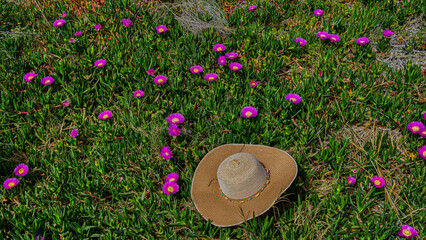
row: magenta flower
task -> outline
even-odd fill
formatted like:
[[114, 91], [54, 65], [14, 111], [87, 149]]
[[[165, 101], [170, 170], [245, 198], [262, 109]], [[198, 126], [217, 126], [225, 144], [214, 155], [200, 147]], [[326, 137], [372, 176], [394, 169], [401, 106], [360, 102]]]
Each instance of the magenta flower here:
[[423, 129], [420, 133], [419, 133], [421, 137], [426, 138], [426, 127], [424, 128]]
[[64, 12], [66, 11], [62, 12], [61, 17], [67, 17], [68, 16], [66, 12]]
[[102, 24], [98, 24], [94, 26], [95, 30], [100, 30], [102, 26], [100, 25]]
[[62, 106], [66, 107], [70, 105], [70, 101], [66, 100], [62, 103]]
[[256, 87], [258, 83], [259, 82], [253, 81], [250, 82], [250, 87]]
[[179, 175], [176, 173], [172, 173], [168, 174], [165, 178], [165, 182], [177, 182], [178, 178], [179, 180]]
[[357, 44], [360, 45], [364, 45], [369, 43], [369, 42], [368, 38], [364, 37], [360, 37], [362, 38], [358, 38], [356, 41]]
[[414, 134], [416, 134], [422, 131], [425, 127], [421, 122], [411, 122], [411, 123], [407, 125], [407, 127], [410, 132]]
[[77, 31], [76, 33], [75, 31], [75, 36], [79, 36], [83, 33], [81, 31]]
[[226, 65], [226, 60], [225, 56], [220, 56], [218, 59], [218, 64], [222, 66]]
[[108, 110], [105, 111], [99, 114], [98, 118], [102, 120], [105, 120], [111, 117], [112, 116], [112, 112]]
[[393, 34], [393, 32], [389, 30], [384, 30], [383, 33], [384, 36], [388, 38], [392, 36]]
[[296, 38], [295, 41], [297, 44], [299, 41], [299, 46], [304, 46], [308, 43], [307, 42], [305, 39], [301, 38]]
[[167, 194], [165, 195], [173, 194], [177, 193], [179, 190], [179, 185], [174, 182], [166, 182], [163, 186], [163, 193]]
[[44, 85], [49, 85], [53, 83], [55, 81], [54, 78], [50, 77], [51, 76], [47, 76], [41, 80], [41, 83]]
[[350, 176], [348, 176], [348, 181], [349, 185], [352, 185], [356, 183], [356, 179]]
[[37, 74], [32, 72], [30, 72], [26, 74], [25, 75], [24, 77], [25, 81], [30, 82], [31, 82], [33, 78], [37, 77]]
[[157, 33], [162, 33], [167, 31], [167, 27], [164, 25], [160, 25], [156, 27], [156, 29]]
[[132, 23], [130, 19], [122, 19], [122, 23], [124, 27], [127, 27], [132, 25]]
[[293, 94], [291, 93], [287, 95], [286, 95], [285, 99], [289, 101], [290, 103], [297, 104], [301, 101], [301, 97], [297, 94]]
[[159, 75], [154, 78], [154, 82], [157, 84], [164, 84], [167, 80], [167, 78], [166, 77], [162, 75]]
[[329, 34], [329, 40], [332, 42], [337, 42], [341, 40], [339, 36], [335, 34]]
[[185, 120], [184, 116], [182, 114], [178, 113], [172, 113], [174, 114], [170, 114], [167, 118], [167, 122], [170, 124], [179, 124], [184, 122]]
[[164, 147], [163, 147], [161, 151], [161, 155], [164, 159], [168, 160], [168, 159], [172, 158], [173, 153], [172, 152], [170, 148], [166, 146]]
[[203, 68], [201, 66], [197, 65], [193, 66], [190, 68], [191, 73], [193, 73], [197, 74], [203, 71]]
[[72, 130], [70, 134], [70, 136], [74, 138], [78, 136], [79, 134], [78, 133], [78, 129], [76, 128]]
[[251, 118], [256, 117], [258, 113], [256, 108], [255, 108], [251, 106], [246, 106], [248, 107], [244, 107], [241, 111], [241, 117], [247, 118]]
[[313, 12], [315, 16], [319, 17], [323, 14], [323, 10], [319, 9], [315, 9], [317, 10], [313, 10], [315, 11]]
[[421, 158], [426, 159], [426, 146], [423, 146], [418, 149], [418, 153]]
[[375, 176], [370, 180], [372, 181], [374, 186], [377, 188], [381, 188], [385, 186], [385, 182], [384, 178], [376, 176]]
[[214, 49], [215, 52], [221, 52], [225, 50], [226, 48], [226, 46], [222, 44], [216, 44], [213, 49]]
[[155, 74], [155, 70], [153, 69], [149, 69], [146, 71], [148, 75], [154, 75]]
[[258, 7], [254, 5], [253, 5], [248, 7], [248, 11], [251, 11], [256, 9]]
[[208, 81], [212, 81], [217, 79], [218, 77], [219, 76], [215, 73], [208, 73], [205, 75], [205, 79]]
[[36, 236], [35, 240], [44, 240], [44, 237]]
[[229, 59], [231, 60], [237, 58], [238, 57], [238, 53], [230, 52], [231, 53], [226, 53], [225, 56]]
[[28, 166], [22, 163], [20, 164], [18, 164], [16, 168], [14, 170], [15, 175], [20, 176], [24, 176], [28, 173], [29, 169]]
[[319, 32], [315, 35], [319, 38], [322, 39], [328, 39], [329, 38], [329, 34], [326, 32]]
[[136, 90], [134, 93], [134, 97], [140, 97], [144, 96], [144, 92], [140, 90]]
[[415, 237], [419, 234], [418, 233], [414, 228], [407, 225], [402, 225], [400, 230], [397, 234], [402, 237], [405, 237], [407, 239], [412, 239], [410, 238]]
[[241, 69], [242, 67], [242, 65], [238, 63], [234, 62], [230, 64], [229, 67], [232, 71], [237, 71]]
[[5, 179], [3, 186], [6, 189], [10, 189], [16, 186], [19, 182], [20, 181], [16, 178], [10, 178], [6, 180]]
[[65, 22], [65, 20], [61, 19], [54, 21], [53, 25], [56, 26], [62, 26]]
[[168, 129], [168, 132], [170, 136], [175, 137], [180, 135], [181, 133], [180, 129], [179, 129], [177, 124], [171, 124]]
[[100, 60], [95, 61], [94, 66], [99, 67], [99, 68], [105, 66], [105, 65], [107, 62], [107, 61], [103, 59], [98, 59]]
[[423, 115], [424, 120], [426, 121], [426, 112], [424, 112]]
[[71, 43], [75, 43], [75, 39], [74, 38], [70, 38], [69, 42]]

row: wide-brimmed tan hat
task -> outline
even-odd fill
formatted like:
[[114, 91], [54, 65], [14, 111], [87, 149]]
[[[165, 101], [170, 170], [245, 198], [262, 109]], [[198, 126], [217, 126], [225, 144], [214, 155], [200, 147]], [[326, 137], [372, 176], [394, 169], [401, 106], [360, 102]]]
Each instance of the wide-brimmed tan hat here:
[[273, 205], [276, 200], [293, 182], [296, 177], [298, 170], [296, 162], [289, 154], [282, 150], [267, 146], [259, 145], [237, 144], [228, 144], [217, 147], [206, 154], [197, 167], [194, 173], [191, 190], [191, 197], [196, 208], [203, 218], [210, 221], [213, 225], [221, 227], [227, 227], [241, 224], [245, 221], [249, 220], [264, 213]]

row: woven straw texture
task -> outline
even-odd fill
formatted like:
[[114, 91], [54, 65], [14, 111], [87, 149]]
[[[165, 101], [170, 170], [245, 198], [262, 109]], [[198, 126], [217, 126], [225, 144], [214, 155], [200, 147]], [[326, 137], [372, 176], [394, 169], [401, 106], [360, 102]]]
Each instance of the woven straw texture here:
[[[275, 201], [293, 182], [297, 174], [298, 169], [295, 160], [287, 153], [279, 149], [261, 145], [231, 144], [226, 144], [218, 147], [207, 153], [205, 157], [201, 160], [194, 173], [191, 190], [191, 196], [195, 206], [198, 211], [204, 219], [210, 220], [213, 225], [221, 227], [226, 227], [238, 225], [253, 218], [253, 215], [258, 216], [264, 213], [273, 205]], [[242, 203], [229, 201], [222, 194], [217, 176], [219, 167], [224, 160], [235, 153], [248, 153], [253, 155], [266, 168], [270, 170], [270, 182], [259, 195], [254, 197], [250, 200]]]

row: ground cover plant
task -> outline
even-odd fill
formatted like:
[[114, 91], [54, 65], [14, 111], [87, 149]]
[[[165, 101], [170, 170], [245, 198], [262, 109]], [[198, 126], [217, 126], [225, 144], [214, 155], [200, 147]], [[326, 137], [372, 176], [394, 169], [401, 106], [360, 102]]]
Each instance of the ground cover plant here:
[[[379, 239], [424, 239], [426, 222], [426, 105], [425, 22], [426, 4], [425, 0], [379, 1], [360, 0], [340, 1], [323, 0], [216, 1], [226, 21], [223, 25], [204, 29], [189, 28], [180, 17], [179, 8], [166, 8], [167, 4], [183, 4], [179, 1], [99, 0], [59, 0], [13, 1], [9, 0], [0, 5], [0, 175], [3, 186], [0, 190], [0, 239]], [[190, 190], [193, 173], [203, 156], [215, 147], [230, 143], [264, 144], [287, 151], [298, 163], [299, 172], [295, 181], [268, 212], [237, 227], [219, 228], [201, 218], [191, 201]], [[213, 16], [199, 14], [201, 20], [208, 22]]]

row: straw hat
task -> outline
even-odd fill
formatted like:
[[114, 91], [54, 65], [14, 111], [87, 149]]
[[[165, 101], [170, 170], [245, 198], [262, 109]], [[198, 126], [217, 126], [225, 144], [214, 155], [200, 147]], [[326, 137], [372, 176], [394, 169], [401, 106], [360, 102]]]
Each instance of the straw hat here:
[[297, 174], [298, 168], [294, 159], [286, 152], [276, 148], [260, 145], [234, 144], [226, 144], [218, 147], [206, 154], [197, 167], [194, 174], [191, 189], [191, 197], [196, 208], [203, 218], [210, 221], [213, 225], [221, 227], [227, 227], [241, 224], [245, 221], [252, 219], [253, 215], [258, 216], [264, 213], [273, 205], [276, 200], [293, 182]]

